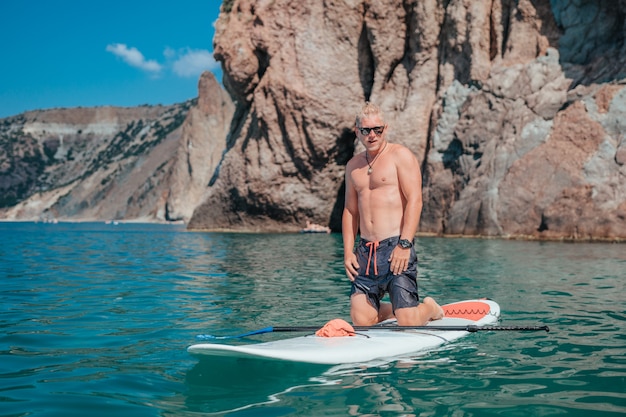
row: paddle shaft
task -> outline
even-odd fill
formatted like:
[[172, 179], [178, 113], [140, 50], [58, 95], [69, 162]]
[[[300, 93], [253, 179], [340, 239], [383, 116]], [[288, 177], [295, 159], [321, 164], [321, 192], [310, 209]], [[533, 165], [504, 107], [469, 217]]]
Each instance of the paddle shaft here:
[[[466, 325], [457, 326], [449, 325], [445, 325], [439, 326], [435, 325], [423, 326], [395, 326], [378, 325], [376, 326], [353, 326], [355, 331], [384, 330], [400, 331], [411, 330], [427, 330], [450, 331], [465, 331], [469, 332], [486, 331], [544, 331], [549, 332], [549, 326], [488, 326]], [[295, 326], [293, 327], [272, 327], [272, 332], [306, 332], [319, 330], [319, 327], [302, 326], [302, 327]]]
[[[400, 331], [410, 330], [439, 331], [465, 331], [469, 332], [486, 331], [544, 331], [549, 332], [549, 326], [481, 326], [473, 325], [451, 326], [438, 326], [434, 325], [426, 326], [398, 326], [377, 325], [373, 326], [353, 326], [355, 331], [383, 330]], [[214, 340], [233, 339], [274, 332], [316, 332], [320, 327], [306, 326], [294, 326], [288, 327], [272, 326], [236, 335], [227, 336], [201, 335], [195, 337], [201, 340]]]

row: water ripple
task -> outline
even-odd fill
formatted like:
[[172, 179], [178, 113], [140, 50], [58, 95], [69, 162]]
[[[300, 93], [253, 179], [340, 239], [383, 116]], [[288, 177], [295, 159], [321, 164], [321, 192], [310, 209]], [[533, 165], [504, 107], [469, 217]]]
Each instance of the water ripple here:
[[[76, 415], [195, 416], [199, 414], [287, 416], [404, 415], [437, 416], [616, 416], [626, 414], [626, 354], [624, 280], [626, 253], [621, 245], [421, 238], [416, 245], [420, 258], [420, 294], [431, 295], [444, 302], [486, 296], [497, 300], [502, 308], [502, 325], [547, 324], [551, 333], [487, 332], [476, 333], [433, 352], [363, 364], [334, 367], [231, 359], [197, 361], [184, 351], [198, 333], [231, 334], [273, 325], [320, 325], [334, 317], [349, 318], [349, 284], [343, 270], [342, 242], [339, 235], [317, 235], [189, 233], [180, 227], [149, 225], [45, 225], [0, 223], [0, 416]], [[238, 341], [246, 344], [284, 336], [270, 334]]]

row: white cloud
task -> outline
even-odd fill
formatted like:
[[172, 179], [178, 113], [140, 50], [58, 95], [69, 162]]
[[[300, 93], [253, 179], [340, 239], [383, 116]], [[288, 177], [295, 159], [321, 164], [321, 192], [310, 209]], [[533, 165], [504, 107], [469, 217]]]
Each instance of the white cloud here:
[[176, 50], [167, 46], [163, 53], [165, 60], [164, 65], [154, 60], [146, 60], [142, 53], [134, 47], [129, 47], [125, 44], [116, 43], [107, 45], [106, 50], [120, 58], [130, 66], [144, 70], [153, 74], [158, 74], [166, 67], [172, 71], [176, 76], [188, 78], [193, 77], [198, 77], [203, 71], [214, 71], [219, 69], [219, 65], [214, 58], [212, 52], [205, 50], [197, 50], [186, 48]]
[[134, 47], [129, 48], [128, 45], [117, 43], [113, 44], [107, 45], [106, 50], [121, 58], [125, 62], [131, 66], [153, 73], [157, 73], [161, 71], [162, 67], [156, 60], [146, 60], [142, 53]]
[[[195, 77], [200, 75], [205, 70], [211, 71], [218, 68], [218, 64], [215, 60], [212, 53], [207, 50], [196, 50], [186, 49], [178, 53], [172, 67], [175, 74], [182, 77]], [[173, 51], [169, 48], [165, 50], [165, 55], [170, 57], [174, 56]]]

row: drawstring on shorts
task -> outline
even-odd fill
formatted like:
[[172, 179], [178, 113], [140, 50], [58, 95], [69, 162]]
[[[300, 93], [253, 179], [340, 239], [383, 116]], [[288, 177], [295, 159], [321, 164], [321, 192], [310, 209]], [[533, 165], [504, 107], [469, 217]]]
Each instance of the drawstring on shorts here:
[[365, 245], [370, 248], [369, 249], [369, 253], [366, 271], [366, 274], [369, 275], [371, 261], [372, 259], [372, 254], [374, 258], [374, 264], [373, 262], [374, 270], [374, 275], [378, 275], [377, 264], [376, 259], [377, 249], [380, 243], [379, 241], [368, 241]]

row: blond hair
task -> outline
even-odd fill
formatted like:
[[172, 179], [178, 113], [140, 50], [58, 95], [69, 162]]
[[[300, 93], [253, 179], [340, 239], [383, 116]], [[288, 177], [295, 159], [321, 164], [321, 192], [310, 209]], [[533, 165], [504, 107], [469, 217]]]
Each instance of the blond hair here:
[[384, 123], [385, 119], [382, 110], [376, 105], [368, 101], [364, 105], [360, 111], [356, 116], [356, 126], [360, 126], [362, 119], [371, 117], [375, 116], [379, 116], [380, 120]]

